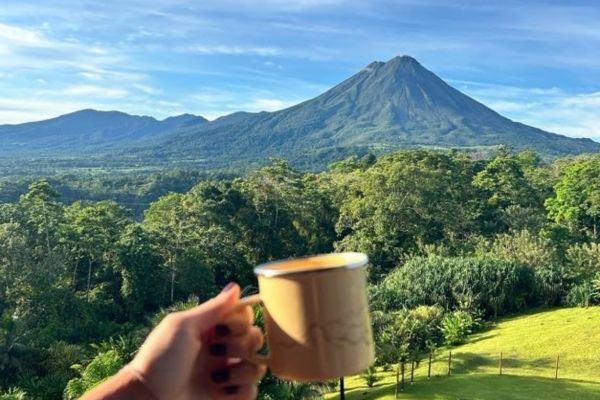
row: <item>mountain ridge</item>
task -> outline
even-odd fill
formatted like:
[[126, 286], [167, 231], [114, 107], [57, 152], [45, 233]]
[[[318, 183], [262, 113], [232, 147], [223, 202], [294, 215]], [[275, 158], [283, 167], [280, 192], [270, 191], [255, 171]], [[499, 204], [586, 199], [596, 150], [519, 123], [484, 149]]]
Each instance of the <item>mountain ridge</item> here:
[[23, 146], [29, 146], [28, 150], [68, 150], [73, 147], [82, 148], [93, 146], [108, 147], [131, 141], [140, 140], [158, 137], [171, 131], [186, 127], [208, 123], [204, 117], [187, 114], [183, 114], [159, 120], [150, 116], [140, 116], [132, 115], [119, 111], [102, 111], [91, 109], [83, 109], [74, 112], [65, 114], [46, 120], [29, 122], [21, 124], [10, 124], [0, 125], [0, 151], [23, 150]]
[[[77, 125], [67, 132], [75, 139], [58, 146], [51, 146], [57, 131], [49, 129], [50, 135], [38, 134], [39, 143], [31, 146], [36, 150], [48, 149], [59, 151], [79, 149], [73, 142], [84, 142], [86, 149], [101, 150], [143, 160], [153, 157], [164, 161], [184, 159], [197, 160], [198, 164], [210, 169], [237, 167], [259, 164], [272, 157], [285, 158], [298, 165], [314, 169], [324, 168], [329, 162], [352, 155], [360, 155], [368, 152], [383, 153], [406, 147], [492, 148], [506, 143], [517, 150], [531, 149], [549, 157], [600, 151], [600, 144], [585, 138], [578, 139], [548, 132], [513, 121], [454, 88], [409, 56], [397, 56], [386, 62], [376, 61], [316, 97], [279, 111], [251, 113], [242, 111], [223, 116], [211, 121], [187, 113], [158, 121], [152, 117], [134, 116], [118, 112], [104, 112], [85, 110], [38, 123], [48, 123], [61, 118], [65, 120], [77, 115], [94, 115], [95, 127], [103, 117], [110, 116], [119, 121], [118, 125], [90, 132], [83, 138], [77, 134]], [[11, 135], [22, 139], [37, 139], [31, 128]], [[10, 137], [4, 124], [0, 129], [0, 139]], [[4, 139], [0, 144], [0, 153], [8, 147]], [[17, 131], [24, 127], [17, 125]]]

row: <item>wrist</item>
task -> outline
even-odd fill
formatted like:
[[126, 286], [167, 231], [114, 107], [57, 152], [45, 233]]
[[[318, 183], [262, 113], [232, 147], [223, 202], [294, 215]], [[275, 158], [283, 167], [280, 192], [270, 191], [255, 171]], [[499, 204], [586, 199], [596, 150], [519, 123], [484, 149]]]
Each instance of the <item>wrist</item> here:
[[125, 373], [129, 374], [135, 377], [135, 378], [147, 391], [152, 396], [152, 400], [159, 400], [159, 398], [155, 392], [154, 392], [145, 375], [142, 371], [134, 366], [131, 363], [124, 366], [121, 371]]

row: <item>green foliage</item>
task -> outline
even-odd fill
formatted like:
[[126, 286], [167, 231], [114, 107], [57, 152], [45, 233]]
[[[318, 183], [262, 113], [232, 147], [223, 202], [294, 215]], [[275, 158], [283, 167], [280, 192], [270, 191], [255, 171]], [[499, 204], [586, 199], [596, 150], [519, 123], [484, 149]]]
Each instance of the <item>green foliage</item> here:
[[583, 243], [581, 244], [576, 244], [568, 248], [566, 252], [567, 275], [569, 279], [575, 282], [590, 282], [596, 275], [600, 273], [600, 243]]
[[377, 364], [389, 364], [411, 360], [418, 361], [422, 356], [430, 351], [431, 343], [440, 344], [442, 340], [441, 324], [444, 314], [442, 309], [438, 306], [421, 306], [411, 310], [403, 310], [392, 312], [384, 312], [378, 311], [372, 312], [376, 347]]
[[477, 326], [477, 322], [473, 315], [468, 312], [460, 310], [455, 311], [445, 315], [442, 321], [442, 329], [445, 344], [450, 345], [457, 345], [465, 342], [469, 334], [471, 334]]
[[380, 382], [380, 378], [377, 374], [376, 368], [374, 366], [370, 366], [361, 376], [364, 380], [365, 384], [370, 388], [372, 388], [379, 380]]
[[[447, 341], [460, 341], [469, 330], [468, 316], [489, 318], [523, 310], [538, 304], [570, 304], [588, 306], [600, 302], [600, 249], [593, 236], [594, 188], [584, 191], [572, 220], [555, 210], [564, 210], [566, 188], [577, 192], [576, 178], [595, 186], [593, 173], [597, 157], [581, 157], [544, 164], [530, 152], [513, 155], [508, 149], [501, 149], [489, 159], [479, 159], [467, 153], [415, 150], [375, 158], [366, 154], [337, 164], [325, 173], [304, 173], [279, 160], [239, 178], [202, 181], [185, 193], [166, 193], [190, 188], [195, 175], [176, 174], [153, 178], [133, 177], [70, 182], [81, 190], [67, 190], [61, 181], [22, 181], [11, 204], [0, 204], [0, 391], [19, 386], [32, 398], [50, 400], [59, 397], [68, 381], [82, 390], [84, 369], [72, 370], [70, 365], [86, 365], [98, 355], [97, 365], [110, 365], [110, 354], [127, 363], [154, 323], [169, 311], [190, 308], [216, 294], [228, 281], [236, 281], [250, 292], [257, 287], [251, 267], [265, 260], [338, 250], [366, 251], [370, 257], [370, 296], [378, 365], [418, 361]], [[116, 197], [126, 205], [135, 192], [148, 203], [151, 195], [166, 194], [148, 207], [142, 219], [139, 207], [135, 215], [115, 201], [74, 202], [85, 188], [97, 194], [127, 192]], [[289, 385], [270, 376], [261, 383], [261, 392], [272, 386], [274, 399], [320, 391], [318, 386]], [[548, 222], [543, 200], [552, 197], [547, 210], [553, 220]], [[53, 184], [70, 197], [60, 199]]]
[[415, 249], [415, 243], [435, 243], [458, 240], [470, 236], [476, 229], [481, 205], [476, 202], [478, 195], [471, 183], [476, 167], [464, 154], [420, 151], [407, 151], [383, 157], [366, 171], [354, 171], [355, 178], [339, 189], [346, 193], [340, 204], [340, 215], [336, 228], [342, 239], [335, 245], [338, 250], [350, 249], [363, 251], [370, 255], [372, 264], [371, 274], [374, 279], [378, 279], [400, 262], [405, 253]]
[[584, 282], [579, 284], [572, 287], [567, 294], [565, 303], [570, 306], [588, 307], [593, 304], [596, 299], [597, 294], [593, 285], [592, 282]]
[[65, 389], [64, 396], [65, 400], [76, 399], [80, 397], [87, 391], [103, 381], [117, 372], [123, 367], [124, 362], [121, 356], [114, 350], [98, 353], [86, 367], [84, 367], [78, 364], [71, 366], [80, 376], [69, 381]]
[[549, 217], [553, 219], [558, 223], [565, 223], [571, 231], [591, 238], [595, 240], [598, 238], [600, 227], [600, 186], [600, 156], [594, 155], [567, 166], [561, 180], [555, 187], [556, 196], [546, 200]]
[[17, 388], [9, 388], [8, 391], [4, 392], [0, 392], [0, 400], [28, 400], [27, 393], [21, 389]]
[[527, 230], [512, 232], [498, 235], [490, 242], [481, 242], [477, 250], [478, 255], [493, 257], [531, 267], [535, 274], [537, 290], [540, 294], [542, 302], [547, 305], [556, 305], [563, 296], [567, 278], [563, 267], [563, 261], [557, 253], [557, 249], [550, 240], [536, 235]]
[[532, 269], [526, 266], [507, 261], [489, 258], [451, 258], [435, 256], [427, 258], [419, 257], [412, 259], [389, 274], [378, 287], [374, 303], [383, 309], [396, 309], [402, 307], [412, 308], [422, 304], [439, 305], [447, 309], [459, 308], [464, 302], [469, 302], [472, 309], [480, 309], [487, 315], [499, 315], [524, 309], [529, 305], [535, 304], [534, 291], [535, 283]]

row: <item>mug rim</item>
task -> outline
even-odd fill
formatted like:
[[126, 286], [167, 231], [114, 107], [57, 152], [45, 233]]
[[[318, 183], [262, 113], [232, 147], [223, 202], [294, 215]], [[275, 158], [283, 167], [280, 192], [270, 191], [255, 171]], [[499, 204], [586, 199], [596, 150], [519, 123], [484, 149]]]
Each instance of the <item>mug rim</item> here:
[[[368, 258], [367, 254], [359, 252], [335, 252], [333, 253], [326, 253], [301, 257], [297, 257], [286, 259], [267, 262], [260, 264], [254, 268], [254, 272], [257, 276], [270, 277], [274, 277], [307, 273], [312, 272], [318, 272], [327, 271], [335, 269], [341, 269], [346, 270], [359, 268], [365, 266], [368, 262]], [[309, 266], [291, 269], [278, 269], [274, 267], [293, 261], [297, 261], [323, 258], [333, 256], [341, 256], [344, 260], [339, 262], [335, 262], [322, 267]]]

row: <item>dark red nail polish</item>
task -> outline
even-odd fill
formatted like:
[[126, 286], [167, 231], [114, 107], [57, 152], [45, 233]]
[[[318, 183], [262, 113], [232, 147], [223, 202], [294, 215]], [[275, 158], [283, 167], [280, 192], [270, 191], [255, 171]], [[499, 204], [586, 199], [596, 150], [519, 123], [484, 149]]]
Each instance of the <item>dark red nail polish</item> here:
[[223, 324], [219, 324], [215, 326], [215, 333], [217, 337], [224, 337], [228, 336], [231, 332], [229, 327], [227, 325]]
[[210, 345], [209, 349], [209, 353], [213, 356], [225, 356], [227, 352], [226, 344], [218, 343]]
[[227, 382], [230, 378], [230, 371], [227, 369], [223, 369], [221, 370], [217, 370], [212, 373], [212, 378], [213, 382], [218, 383], [222, 383]]
[[235, 282], [230, 282], [222, 289], [221, 293], [224, 293], [230, 290], [236, 285]]
[[227, 395], [231, 395], [236, 394], [239, 392], [239, 386], [226, 386], [224, 390]]

